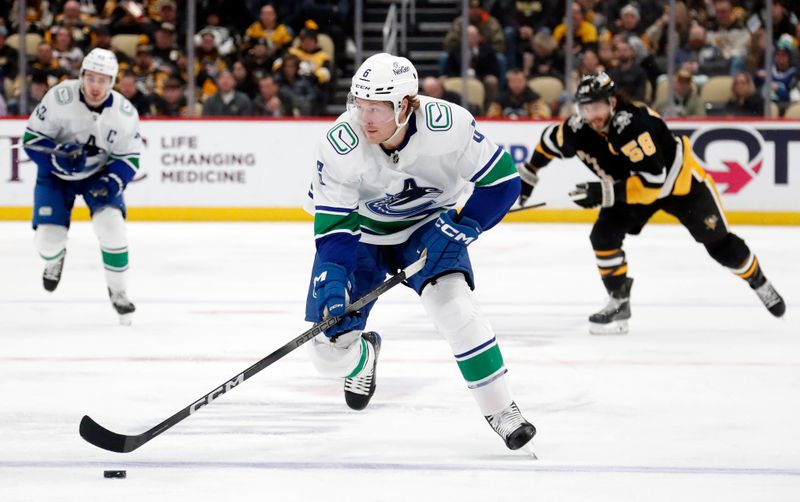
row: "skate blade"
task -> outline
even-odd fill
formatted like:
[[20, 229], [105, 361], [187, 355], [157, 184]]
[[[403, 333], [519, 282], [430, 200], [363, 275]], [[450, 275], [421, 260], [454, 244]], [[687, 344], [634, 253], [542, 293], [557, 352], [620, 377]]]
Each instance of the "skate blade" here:
[[131, 326], [132, 322], [132, 314], [121, 314], [120, 313], [119, 318], [120, 325], [127, 326]]
[[628, 319], [624, 320], [620, 320], [605, 324], [592, 323], [590, 322], [589, 332], [593, 335], [622, 335], [628, 333]]
[[521, 450], [522, 451], [526, 453], [530, 456], [531, 460], [538, 460], [538, 458], [533, 449], [532, 444], [531, 446], [532, 441], [530, 441], [522, 447]]

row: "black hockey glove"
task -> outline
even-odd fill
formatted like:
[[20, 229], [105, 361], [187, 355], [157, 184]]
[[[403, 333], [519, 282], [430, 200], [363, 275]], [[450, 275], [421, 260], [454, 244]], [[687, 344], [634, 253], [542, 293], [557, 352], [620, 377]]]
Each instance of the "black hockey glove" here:
[[574, 202], [578, 205], [585, 208], [593, 208], [600, 206], [604, 208], [613, 206], [618, 201], [624, 201], [625, 197], [625, 184], [611, 180], [602, 180], [597, 182], [589, 182], [577, 184], [575, 189], [568, 194]]
[[524, 206], [527, 199], [529, 199], [535, 187], [539, 183], [538, 169], [529, 162], [525, 162], [522, 167], [518, 170], [520, 175], [521, 183], [521, 191], [519, 201], [520, 206]]

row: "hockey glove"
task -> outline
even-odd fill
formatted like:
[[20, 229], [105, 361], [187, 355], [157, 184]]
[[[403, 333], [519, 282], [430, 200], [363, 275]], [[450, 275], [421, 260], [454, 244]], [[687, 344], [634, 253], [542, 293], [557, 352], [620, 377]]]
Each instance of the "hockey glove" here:
[[482, 231], [480, 224], [472, 219], [464, 217], [458, 219], [455, 209], [442, 213], [422, 238], [422, 245], [428, 249], [428, 256], [422, 274], [430, 277], [434, 277], [453, 268], [458, 265], [461, 253], [467, 246], [476, 240]]
[[110, 173], [93, 179], [87, 186], [86, 195], [99, 203], [107, 203], [120, 194], [124, 187], [120, 178], [116, 174]]
[[530, 198], [535, 187], [539, 183], [538, 169], [529, 162], [525, 162], [523, 166], [519, 170], [518, 169], [521, 181], [521, 192], [519, 200], [520, 206], [524, 206], [527, 199]]
[[[353, 281], [352, 275], [348, 276], [344, 267], [333, 263], [322, 263], [319, 268], [319, 274], [314, 277], [314, 285], [313, 296], [316, 302], [316, 307], [320, 318], [324, 319], [330, 316], [339, 316], [345, 313], [346, 307], [349, 302], [349, 296]], [[360, 329], [361, 319], [360, 314], [349, 314], [324, 333], [327, 337], [332, 338], [342, 333], [356, 329]]]
[[87, 155], [83, 145], [75, 143], [66, 143], [56, 145], [55, 150], [51, 157], [52, 170], [57, 173], [66, 175], [70, 175], [82, 172], [86, 166]]
[[613, 206], [616, 201], [624, 201], [625, 197], [625, 184], [606, 179], [596, 182], [589, 182], [577, 184], [575, 189], [568, 194], [574, 202], [578, 205], [585, 208], [594, 208], [598, 206], [605, 208]]

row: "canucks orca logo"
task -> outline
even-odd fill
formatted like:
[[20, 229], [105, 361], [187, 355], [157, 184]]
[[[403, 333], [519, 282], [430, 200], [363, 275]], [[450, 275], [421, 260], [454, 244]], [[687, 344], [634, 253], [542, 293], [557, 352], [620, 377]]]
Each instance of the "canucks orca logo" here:
[[404, 182], [403, 190], [397, 194], [389, 194], [385, 197], [367, 202], [366, 207], [371, 211], [379, 215], [395, 217], [404, 217], [416, 215], [435, 203], [434, 199], [442, 193], [442, 190], [432, 187], [419, 187], [413, 178], [407, 178]]

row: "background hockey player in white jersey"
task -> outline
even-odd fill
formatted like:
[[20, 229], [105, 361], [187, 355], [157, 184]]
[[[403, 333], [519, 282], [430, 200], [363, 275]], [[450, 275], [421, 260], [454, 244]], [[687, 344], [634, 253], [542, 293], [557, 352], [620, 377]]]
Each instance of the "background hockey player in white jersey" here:
[[28, 122], [23, 141], [27, 154], [38, 166], [37, 180], [35, 188], [33, 224], [37, 251], [46, 262], [43, 278], [44, 289], [51, 291], [55, 290], [61, 278], [66, 252], [67, 234], [76, 195], [83, 197], [91, 213], [93, 227], [100, 244], [109, 297], [123, 324], [130, 323], [129, 315], [136, 309], [126, 296], [126, 275], [128, 267], [128, 244], [125, 225], [126, 210], [122, 193], [138, 169], [142, 145], [137, 111], [126, 98], [112, 89], [118, 70], [117, 59], [111, 51], [95, 48], [82, 61], [79, 80], [66, 81], [52, 88], [35, 109]]
[[[510, 156], [478, 131], [473, 117], [459, 106], [429, 97], [417, 97], [418, 80], [415, 68], [407, 59], [384, 53], [367, 58], [353, 77], [347, 110], [321, 140], [309, 198], [313, 205], [316, 254], [308, 296], [306, 319], [315, 323], [326, 316], [343, 314], [347, 301], [361, 297], [391, 274], [417, 260], [423, 248], [429, 252], [425, 268], [407, 281], [420, 296], [429, 318], [451, 346], [459, 368], [484, 416], [510, 449], [518, 449], [532, 439], [536, 429], [523, 418], [509, 391], [503, 359], [491, 326], [480, 309], [472, 292], [474, 281], [467, 246], [500, 221], [519, 194], [520, 180]], [[350, 316], [311, 342], [310, 348], [316, 368], [327, 376], [345, 377], [345, 400], [352, 409], [364, 409], [375, 392], [377, 359], [382, 338], [375, 332], [362, 332], [374, 302], [355, 316]], [[475, 190], [459, 213], [454, 210], [458, 198], [471, 184]]]

